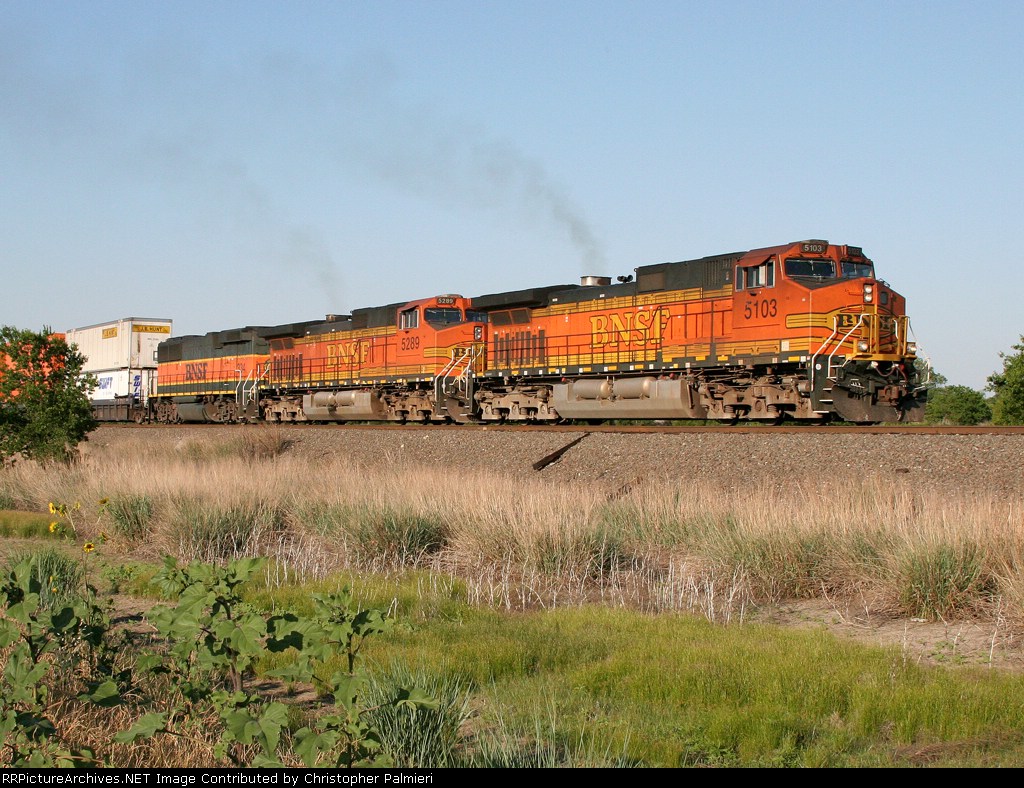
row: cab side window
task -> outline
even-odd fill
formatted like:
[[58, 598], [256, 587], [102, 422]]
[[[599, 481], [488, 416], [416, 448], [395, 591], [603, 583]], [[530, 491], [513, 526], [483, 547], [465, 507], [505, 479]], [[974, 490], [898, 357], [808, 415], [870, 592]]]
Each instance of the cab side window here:
[[768, 260], [761, 264], [756, 266], [737, 269], [737, 274], [736, 281], [738, 290], [756, 288], [774, 287], [774, 260]]
[[413, 308], [399, 313], [399, 329], [414, 329], [419, 327], [419, 314], [418, 309]]

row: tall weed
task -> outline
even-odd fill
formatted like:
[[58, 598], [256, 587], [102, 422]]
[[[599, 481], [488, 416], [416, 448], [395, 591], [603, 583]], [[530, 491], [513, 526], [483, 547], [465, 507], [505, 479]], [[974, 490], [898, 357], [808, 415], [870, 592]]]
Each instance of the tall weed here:
[[901, 601], [907, 613], [920, 618], [938, 619], [967, 612], [995, 594], [996, 580], [985, 572], [982, 552], [977, 545], [970, 543], [941, 544], [907, 553], [903, 559], [901, 578]]
[[482, 732], [474, 743], [467, 765], [473, 768], [525, 769], [581, 768], [637, 768], [645, 765], [642, 761], [631, 756], [625, 750], [618, 752], [609, 745], [601, 745], [595, 735], [585, 732], [575, 735], [560, 732], [557, 717], [553, 712], [548, 719], [538, 714], [532, 725], [512, 722], [500, 716], [495, 726]]
[[14, 510], [0, 510], [0, 536], [5, 537], [34, 538], [59, 538], [58, 534], [51, 533], [49, 529], [50, 523], [54, 521], [50, 516]]
[[259, 555], [271, 537], [284, 530], [286, 519], [283, 510], [276, 505], [258, 501], [221, 506], [211, 505], [192, 498], [180, 498], [173, 501], [173, 518], [169, 524], [168, 533], [174, 547], [173, 553], [189, 561], [216, 563], [247, 556]]
[[[402, 663], [395, 662], [385, 671], [372, 676], [364, 697], [370, 710], [366, 717], [379, 733], [385, 750], [399, 768], [451, 768], [463, 765], [462, 728], [470, 716], [471, 687], [466, 682], [448, 674], [428, 674], [422, 670], [414, 670]], [[407, 708], [387, 704], [404, 688], [413, 686], [426, 693], [437, 705], [433, 708]]]
[[149, 534], [151, 520], [153, 516], [153, 504], [150, 496], [129, 494], [115, 496], [109, 500], [106, 511], [112, 519], [114, 524], [114, 531], [120, 536], [132, 542], [142, 539]]
[[427, 557], [441, 551], [447, 545], [449, 530], [447, 524], [441, 516], [427, 512], [414, 510], [408, 507], [386, 505], [379, 507], [360, 505], [346, 510], [344, 529], [350, 538], [350, 548], [356, 560], [364, 564], [381, 562], [385, 565], [419, 565]]
[[48, 547], [14, 554], [7, 559], [7, 572], [26, 559], [30, 562], [33, 577], [40, 583], [39, 601], [41, 607], [47, 610], [54, 611], [68, 605], [82, 594], [85, 575], [83, 563], [79, 560], [70, 556], [67, 552], [55, 547]]

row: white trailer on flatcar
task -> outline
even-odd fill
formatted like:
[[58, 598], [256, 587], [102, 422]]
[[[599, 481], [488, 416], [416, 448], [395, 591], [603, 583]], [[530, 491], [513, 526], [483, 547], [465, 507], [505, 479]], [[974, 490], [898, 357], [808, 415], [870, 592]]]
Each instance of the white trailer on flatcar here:
[[82, 371], [95, 375], [98, 383], [89, 395], [97, 419], [107, 421], [139, 420], [145, 416], [149, 396], [155, 389], [157, 374], [157, 346], [172, 335], [173, 323], [168, 319], [128, 317], [108, 322], [72, 329], [65, 332], [67, 344], [76, 346], [86, 360]]

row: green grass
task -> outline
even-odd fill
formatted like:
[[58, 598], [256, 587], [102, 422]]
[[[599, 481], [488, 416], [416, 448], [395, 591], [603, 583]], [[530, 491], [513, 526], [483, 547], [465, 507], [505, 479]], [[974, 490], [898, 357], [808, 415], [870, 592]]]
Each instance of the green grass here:
[[[723, 625], [681, 614], [644, 614], [624, 609], [593, 606], [515, 613], [469, 606], [462, 585], [420, 570], [382, 575], [341, 573], [312, 584], [273, 584], [269, 575], [250, 583], [244, 598], [257, 609], [309, 611], [311, 594], [351, 585], [361, 606], [387, 608], [396, 617], [392, 632], [368, 642], [365, 653], [373, 680], [367, 700], [384, 698], [398, 687], [416, 684], [443, 701], [436, 714], [380, 720], [388, 745], [402, 763], [426, 762], [442, 767], [652, 766], [801, 767], [1024, 766], [1024, 676], [977, 668], [924, 667], [899, 648], [874, 648], [836, 639], [823, 630], [782, 629], [760, 624]], [[132, 564], [121, 589], [141, 591], [153, 567]], [[288, 656], [278, 655], [261, 670], [278, 667]], [[46, 577], [62, 573], [46, 567]]]
[[911, 764], [916, 751], [941, 744], [957, 757], [992, 758], [1005, 765], [1024, 765], [1024, 725], [1019, 711], [1024, 678], [989, 672], [920, 668], [897, 650], [874, 649], [838, 641], [824, 632], [790, 631], [755, 625], [722, 626], [675, 615], [648, 617], [622, 610], [584, 608], [512, 616], [473, 610], [459, 622], [438, 622], [389, 637], [379, 657], [415, 664], [421, 670], [452, 670], [473, 684], [487, 709], [500, 710], [505, 724], [522, 731], [554, 717], [559, 734], [567, 741], [590, 741], [601, 753], [657, 766], [697, 765], [780, 766], [870, 766]]
[[0, 537], [39, 538], [59, 538], [59, 534], [50, 533], [49, 526], [54, 519], [51, 515], [19, 511], [7, 510], [0, 510]]
[[671, 614], [649, 615], [597, 606], [526, 613], [507, 613], [466, 606], [460, 587], [429, 583], [425, 572], [394, 577], [346, 575], [315, 587], [251, 590], [247, 597], [253, 605], [285, 608], [325, 586], [350, 583], [364, 606], [389, 607], [397, 616], [395, 631], [369, 644], [367, 656], [385, 674], [404, 664], [410, 673], [470, 690], [475, 708], [476, 756], [491, 764], [577, 765], [588, 757], [591, 765], [868, 767], [920, 765], [1024, 765], [1023, 677], [979, 668], [923, 667], [898, 648], [873, 648], [836, 639], [822, 630], [790, 630], [755, 624], [724, 626], [693, 617]]
[[[387, 606], [398, 614], [394, 632], [369, 644], [367, 656], [380, 672], [402, 664], [415, 675], [469, 689], [473, 697], [476, 765], [579, 765], [588, 758], [590, 765], [870, 767], [920, 765], [1024, 765], [1024, 726], [1019, 699], [1024, 696], [1024, 677], [976, 668], [921, 667], [899, 649], [873, 648], [838, 640], [825, 632], [781, 629], [755, 624], [724, 626], [681, 615], [645, 615], [626, 610], [592, 607], [512, 614], [468, 607], [454, 590], [434, 598], [419, 573], [398, 583], [394, 578], [348, 576], [364, 605]], [[257, 606], [301, 598], [300, 586], [282, 595], [280, 590], [253, 593], [249, 600]]]

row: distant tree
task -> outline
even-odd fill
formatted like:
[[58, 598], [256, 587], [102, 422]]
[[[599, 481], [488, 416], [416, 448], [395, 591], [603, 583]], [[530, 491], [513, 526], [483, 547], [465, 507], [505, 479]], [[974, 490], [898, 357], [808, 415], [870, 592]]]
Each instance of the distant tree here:
[[1005, 425], [1015, 425], [1024, 424], [1024, 336], [1021, 336], [1020, 341], [1013, 346], [1013, 353], [1000, 353], [1000, 357], [1003, 361], [1003, 372], [993, 373], [988, 379], [988, 387], [994, 394], [992, 402], [992, 420], [994, 424]]
[[0, 329], [0, 460], [8, 461], [19, 455], [42, 461], [71, 461], [77, 446], [96, 425], [87, 393], [96, 383], [94, 376], [82, 374], [85, 357], [70, 348], [62, 337], [51, 335], [48, 329], [36, 332], [5, 326]]
[[914, 362], [914, 367], [922, 384], [932, 387], [944, 386], [948, 383], [948, 379], [932, 367], [929, 360], [919, 355]]
[[991, 419], [991, 412], [983, 393], [965, 386], [955, 385], [935, 387], [929, 391], [925, 412], [925, 422], [933, 424], [975, 425]]

